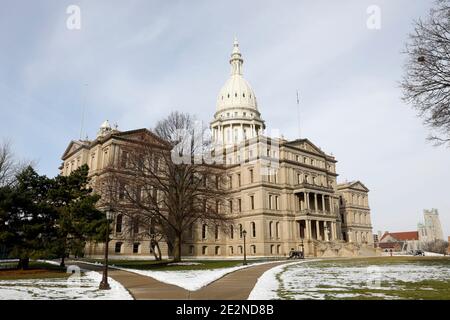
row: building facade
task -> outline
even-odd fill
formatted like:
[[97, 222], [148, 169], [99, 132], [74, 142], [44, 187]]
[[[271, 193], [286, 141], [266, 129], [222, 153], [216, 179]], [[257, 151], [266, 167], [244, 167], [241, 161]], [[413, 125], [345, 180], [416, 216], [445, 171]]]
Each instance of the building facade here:
[[424, 243], [438, 240], [444, 240], [444, 238], [440, 221], [439, 216], [438, 210], [434, 208], [430, 210], [424, 210], [424, 222], [418, 224], [419, 240]]
[[[226, 232], [208, 224], [196, 225], [184, 238], [183, 257], [241, 257], [243, 253], [243, 235], [246, 230], [247, 254], [254, 257], [287, 256], [291, 250], [303, 250], [307, 256], [344, 256], [364, 254], [374, 254], [370, 210], [367, 189], [361, 181], [337, 184], [336, 159], [331, 155], [326, 153], [307, 139], [287, 140], [282, 137], [267, 137], [264, 131], [266, 125], [259, 111], [255, 94], [249, 83], [243, 77], [243, 59], [236, 39], [230, 59], [231, 75], [219, 93], [215, 112], [210, 126], [215, 148], [225, 155], [223, 160], [227, 183], [228, 204], [222, 213], [232, 215], [235, 219], [232, 228]], [[71, 141], [62, 158], [61, 174], [67, 175], [81, 165], [88, 164], [93, 179], [102, 174], [102, 170], [108, 163], [121, 160], [121, 146], [143, 136], [157, 146], [159, 142], [157, 137], [147, 129], [120, 132], [105, 122], [101, 127], [96, 139], [92, 141]], [[123, 221], [116, 218], [112, 239], [111, 254], [130, 256], [152, 256], [149, 240], [132, 243], [121, 231]], [[93, 256], [102, 254], [102, 244], [89, 244], [86, 253]], [[163, 255], [167, 255], [167, 247], [162, 245]]]

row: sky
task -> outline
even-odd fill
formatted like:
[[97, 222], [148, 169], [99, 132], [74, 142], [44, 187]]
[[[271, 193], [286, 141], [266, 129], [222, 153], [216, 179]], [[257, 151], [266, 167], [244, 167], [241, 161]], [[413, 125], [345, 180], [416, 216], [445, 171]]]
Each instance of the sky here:
[[[238, 37], [244, 61], [244, 76], [251, 84], [256, 94], [259, 109], [269, 129], [278, 129], [287, 139], [296, 139], [300, 135], [337, 157], [338, 182], [361, 180], [370, 190], [369, 199], [372, 216], [373, 231], [404, 231], [415, 230], [425, 208], [438, 208], [445, 237], [450, 234], [450, 148], [432, 146], [426, 139], [429, 133], [413, 109], [401, 100], [402, 93], [399, 86], [406, 57], [402, 53], [414, 20], [427, 15], [434, 1], [424, 0], [264, 1], [166, 1], [130, 0], [51, 1], [2, 0], [0, 18], [0, 138], [12, 141], [17, 157], [36, 161], [39, 172], [51, 176], [57, 175], [62, 155], [69, 142], [87, 136], [93, 138], [102, 122], [107, 119], [123, 130], [153, 127], [156, 122], [175, 110], [192, 113], [205, 122], [212, 121], [217, 94], [229, 76], [230, 68], [228, 62], [234, 37]], [[67, 23], [74, 16], [66, 11], [73, 4], [80, 9], [80, 29], [68, 28]], [[373, 5], [380, 9], [378, 17], [367, 9]], [[300, 122], [296, 101], [297, 89], [300, 96]]]

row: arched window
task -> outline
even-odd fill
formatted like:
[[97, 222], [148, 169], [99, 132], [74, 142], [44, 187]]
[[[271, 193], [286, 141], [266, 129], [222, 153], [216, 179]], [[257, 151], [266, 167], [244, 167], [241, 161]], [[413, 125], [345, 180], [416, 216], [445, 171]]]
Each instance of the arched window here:
[[251, 245], [250, 250], [251, 248], [251, 254], [256, 254], [256, 246], [255, 245]]
[[207, 239], [207, 226], [208, 225], [204, 224], [202, 226], [202, 239]]
[[252, 237], [256, 237], [256, 226], [255, 222], [251, 222], [251, 227]]
[[219, 227], [217, 224], [215, 227], [215, 240], [218, 240], [219, 238]]
[[215, 255], [219, 255], [220, 253], [220, 246], [216, 246], [215, 249]]
[[243, 236], [243, 228], [242, 224], [239, 224], [239, 237], [242, 238]]
[[275, 246], [273, 245], [271, 245], [270, 248], [270, 254], [274, 254], [274, 250]]
[[202, 249], [202, 254], [205, 255], [207, 254], [207, 249], [208, 247], [207, 246], [203, 246]]
[[240, 246], [238, 246], [239, 252], [239, 254], [242, 254], [243, 252], [243, 248], [240, 244]]
[[234, 228], [232, 224], [230, 227], [230, 238], [233, 239], [234, 239]]
[[116, 232], [118, 233], [122, 232], [122, 224], [123, 216], [122, 214], [118, 214], [116, 218]]
[[116, 242], [115, 247], [115, 253], [121, 253], [122, 249], [122, 242]]
[[133, 246], [133, 252], [134, 254], [139, 253], [140, 247], [140, 243], [134, 243]]
[[277, 254], [280, 254], [281, 252], [281, 245], [277, 245]]

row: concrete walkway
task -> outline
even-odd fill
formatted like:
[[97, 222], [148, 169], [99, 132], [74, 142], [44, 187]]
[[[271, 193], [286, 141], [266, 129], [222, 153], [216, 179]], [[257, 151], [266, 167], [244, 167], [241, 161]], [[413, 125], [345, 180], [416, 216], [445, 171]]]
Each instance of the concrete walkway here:
[[[122, 284], [131, 294], [137, 300], [151, 300], [155, 299], [164, 300], [186, 300], [190, 299], [197, 300], [246, 300], [254, 287], [259, 277], [268, 270], [274, 267], [292, 261], [282, 261], [253, 266], [232, 272], [202, 288], [196, 291], [189, 291], [177, 286], [164, 283], [156, 280], [152, 278], [121, 270], [109, 269], [108, 276]], [[101, 272], [103, 266], [99, 266], [77, 262], [69, 262], [66, 264], [75, 264], [84, 269]]]

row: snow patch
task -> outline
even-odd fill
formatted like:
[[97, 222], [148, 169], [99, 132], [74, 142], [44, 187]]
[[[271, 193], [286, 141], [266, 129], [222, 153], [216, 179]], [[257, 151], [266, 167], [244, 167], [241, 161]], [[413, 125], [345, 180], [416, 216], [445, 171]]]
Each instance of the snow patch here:
[[232, 272], [249, 267], [270, 263], [274, 263], [274, 261], [265, 262], [255, 263], [243, 266], [239, 266], [227, 268], [200, 270], [190, 270], [168, 271], [161, 271], [143, 270], [124, 268], [114, 267], [117, 269], [134, 273], [145, 276], [151, 277], [158, 281], [169, 284], [175, 285], [190, 291], [196, 291]]
[[[450, 277], [450, 267], [446, 265], [424, 265], [411, 263], [387, 265], [369, 265], [344, 266], [334, 262], [329, 265], [316, 265], [310, 261], [303, 261], [297, 263], [275, 267], [262, 275], [248, 298], [265, 300], [276, 299], [300, 299], [353, 298], [360, 296], [360, 294], [352, 292], [356, 289], [368, 289], [364, 296], [394, 299], [399, 298], [378, 291], [402, 290], [401, 282], [419, 282], [425, 280], [447, 281]], [[369, 292], [374, 288], [379, 292]]]
[[119, 283], [113, 279], [107, 278], [112, 290], [99, 290], [98, 287], [102, 277], [98, 272], [90, 271], [78, 276], [72, 276], [68, 278], [31, 279], [15, 280], [0, 280], [0, 300], [47, 300], [51, 299], [64, 300], [132, 300], [133, 298], [127, 290]]

